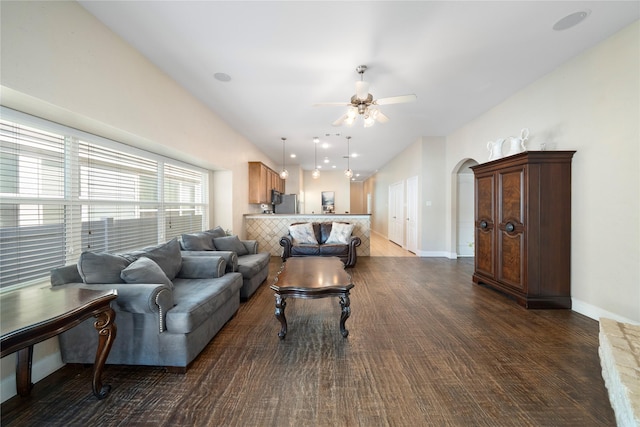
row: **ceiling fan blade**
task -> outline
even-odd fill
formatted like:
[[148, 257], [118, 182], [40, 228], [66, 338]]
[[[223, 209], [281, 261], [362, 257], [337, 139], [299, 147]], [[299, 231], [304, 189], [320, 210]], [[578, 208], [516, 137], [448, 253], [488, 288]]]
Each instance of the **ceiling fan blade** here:
[[313, 104], [314, 107], [321, 106], [348, 106], [352, 105], [351, 103], [339, 102], [329, 102], [327, 103], [319, 103]]
[[334, 126], [341, 126], [348, 117], [348, 115], [347, 114], [343, 114], [339, 119], [335, 120], [332, 124]]
[[417, 97], [415, 94], [410, 94], [408, 95], [397, 96], [391, 97], [383, 98], [373, 101], [373, 104], [378, 105], [385, 105], [403, 103], [411, 102], [416, 101]]
[[388, 122], [389, 120], [389, 118], [380, 111], [379, 110], [376, 116], [375, 115], [375, 120], [383, 124]]

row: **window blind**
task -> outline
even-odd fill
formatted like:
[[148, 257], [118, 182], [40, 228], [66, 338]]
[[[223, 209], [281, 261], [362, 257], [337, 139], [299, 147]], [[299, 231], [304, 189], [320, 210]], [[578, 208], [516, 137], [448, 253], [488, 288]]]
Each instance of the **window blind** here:
[[64, 183], [65, 157], [65, 136], [1, 120], [0, 127], [0, 285], [11, 285], [21, 282], [29, 282], [48, 274], [51, 268], [65, 263]]
[[197, 224], [202, 224], [204, 217], [204, 211], [203, 194], [205, 178], [200, 172], [182, 167], [172, 164], [164, 163], [164, 185], [165, 205], [164, 211], [165, 219], [165, 234], [167, 238], [173, 238], [194, 229]]
[[82, 251], [118, 253], [161, 243], [185, 233], [203, 230], [208, 218], [208, 171], [122, 144], [9, 110], [2, 107], [1, 111], [0, 194], [0, 287], [4, 289], [47, 280], [52, 268], [75, 262]]
[[158, 209], [161, 202], [161, 195], [158, 191], [159, 174], [157, 161], [83, 141], [79, 142], [79, 154], [80, 184], [79, 199], [82, 203], [82, 250], [112, 252], [119, 252], [156, 244], [161, 237], [158, 232]]

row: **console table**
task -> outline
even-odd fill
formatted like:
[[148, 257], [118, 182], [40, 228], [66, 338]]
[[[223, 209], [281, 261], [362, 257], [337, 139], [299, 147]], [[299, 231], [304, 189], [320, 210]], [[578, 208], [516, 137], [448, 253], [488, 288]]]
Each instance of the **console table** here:
[[75, 288], [30, 288], [3, 293], [0, 297], [0, 358], [17, 351], [16, 381], [18, 395], [28, 396], [32, 387], [31, 380], [33, 345], [57, 335], [79, 324], [90, 317], [97, 318], [94, 325], [99, 335], [99, 342], [94, 365], [92, 386], [94, 395], [99, 399], [103, 399], [110, 392], [110, 386], [102, 384], [101, 375], [109, 352], [116, 336], [115, 313], [109, 303], [117, 297], [117, 292], [113, 290], [104, 291]]

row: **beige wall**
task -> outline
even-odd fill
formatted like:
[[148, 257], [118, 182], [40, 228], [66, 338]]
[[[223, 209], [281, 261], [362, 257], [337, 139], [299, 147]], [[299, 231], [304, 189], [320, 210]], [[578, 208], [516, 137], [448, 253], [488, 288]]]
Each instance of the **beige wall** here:
[[[375, 214], [372, 218], [372, 229], [386, 235], [387, 185], [414, 175], [416, 168], [422, 168], [422, 184], [436, 180], [441, 186], [445, 216], [422, 214], [422, 251], [432, 243], [441, 247], [429, 247], [431, 253], [440, 251], [455, 257], [457, 209], [456, 203], [457, 171], [469, 158], [484, 164], [488, 159], [487, 141], [518, 134], [524, 126], [531, 130], [528, 149], [537, 150], [542, 142], [550, 149], [577, 151], [573, 161], [572, 188], [572, 294], [573, 309], [593, 318], [605, 316], [625, 321], [640, 322], [640, 41], [640, 23], [636, 22], [607, 40], [571, 60], [482, 115], [446, 136], [445, 151], [438, 154], [436, 149], [427, 155], [428, 142], [416, 143], [386, 165], [365, 183], [365, 189], [374, 190]], [[431, 204], [440, 203], [438, 188], [422, 189], [423, 196], [434, 199]], [[443, 242], [430, 235], [431, 227], [446, 230]], [[438, 167], [439, 161], [445, 165], [438, 172], [425, 170]], [[421, 165], [416, 165], [420, 147], [423, 153]]]
[[[472, 157], [483, 163], [487, 160], [486, 141], [519, 133], [521, 127], [528, 127], [532, 133], [527, 147], [536, 151], [542, 142], [553, 149], [575, 150], [572, 173], [572, 293], [575, 309], [591, 316], [614, 315], [640, 322], [640, 66], [640, 24], [636, 22], [604, 42], [570, 61], [447, 137], [447, 171], [451, 172], [460, 159]], [[454, 220], [449, 215], [447, 226]]]
[[364, 188], [363, 182], [359, 181], [354, 182], [352, 181], [350, 185], [350, 213], [355, 214], [366, 214], [366, 203], [365, 196], [363, 192]]
[[215, 194], [213, 200], [211, 225], [221, 225], [242, 234], [242, 214], [259, 210], [259, 206], [248, 205], [247, 161], [262, 161], [277, 170], [276, 165], [249, 141], [227, 125], [216, 115], [75, 2], [2, 2], [1, 65], [2, 105], [23, 111], [57, 122], [210, 169], [230, 171], [230, 175], [214, 175], [212, 189], [221, 188], [214, 181], [219, 178], [227, 185], [231, 185], [233, 196], [221, 201]]
[[[285, 182], [285, 194], [299, 194], [304, 188], [304, 172], [299, 165], [287, 165], [287, 171], [289, 172], [289, 176]], [[280, 172], [281, 167], [275, 170]]]
[[343, 214], [350, 211], [350, 181], [345, 176], [342, 170], [336, 171], [321, 171], [321, 175], [318, 179], [314, 179], [311, 175], [311, 171], [304, 171], [304, 191], [300, 201], [300, 213], [310, 214], [314, 213], [317, 214], [322, 213], [321, 198], [322, 191], [335, 191], [335, 213]]
[[447, 253], [442, 251], [445, 246], [446, 232], [444, 227], [446, 211], [446, 200], [445, 187], [442, 182], [446, 172], [443, 160], [446, 149], [446, 139], [442, 137], [424, 137], [422, 143], [422, 195], [421, 205], [422, 213], [421, 217], [423, 222], [421, 226], [422, 230], [419, 253], [443, 256]]
[[374, 175], [366, 181], [364, 185], [365, 191], [371, 191], [373, 200], [372, 209], [371, 225], [372, 231], [386, 237], [388, 233], [389, 189], [391, 185], [405, 180], [411, 176], [422, 175], [422, 139], [418, 139], [404, 151], [394, 158]]
[[[421, 137], [404, 151], [394, 158], [364, 183], [363, 188], [364, 193], [373, 192], [372, 223], [372, 231], [386, 237], [388, 233], [389, 187], [399, 182], [403, 182], [406, 193], [406, 179], [418, 176], [418, 215], [419, 219], [418, 230], [419, 234], [417, 255], [426, 256], [446, 256], [445, 249], [446, 233], [443, 227], [445, 222], [446, 206], [445, 188], [442, 181], [445, 170], [444, 163], [446, 138], [442, 137]], [[405, 196], [405, 212], [406, 210], [406, 194]]]

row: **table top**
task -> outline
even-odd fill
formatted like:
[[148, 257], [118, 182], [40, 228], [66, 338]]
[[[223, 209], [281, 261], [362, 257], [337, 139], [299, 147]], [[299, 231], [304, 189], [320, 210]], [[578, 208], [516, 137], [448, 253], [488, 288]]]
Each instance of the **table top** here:
[[75, 316], [104, 305], [117, 297], [117, 292], [113, 290], [91, 290], [79, 288], [48, 288], [29, 288], [11, 291], [0, 294], [0, 341], [2, 345], [2, 353], [6, 351], [5, 344], [17, 336], [45, 325], [54, 323], [58, 320]]
[[343, 291], [349, 290], [354, 286], [351, 282], [351, 276], [345, 272], [343, 263], [336, 257], [290, 257], [284, 263], [277, 275], [271, 289], [279, 292], [288, 291], [319, 292], [330, 290]]

